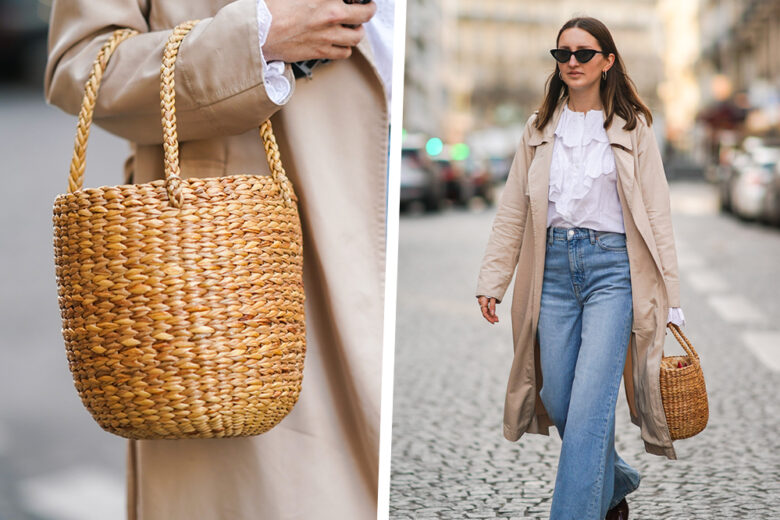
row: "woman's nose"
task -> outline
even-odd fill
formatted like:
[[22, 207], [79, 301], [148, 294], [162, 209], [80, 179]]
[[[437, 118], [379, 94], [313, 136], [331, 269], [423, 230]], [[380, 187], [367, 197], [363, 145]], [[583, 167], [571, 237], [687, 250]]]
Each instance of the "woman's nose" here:
[[567, 63], [567, 64], [569, 67], [573, 67], [577, 65], [578, 62], [577, 61], [573, 53]]

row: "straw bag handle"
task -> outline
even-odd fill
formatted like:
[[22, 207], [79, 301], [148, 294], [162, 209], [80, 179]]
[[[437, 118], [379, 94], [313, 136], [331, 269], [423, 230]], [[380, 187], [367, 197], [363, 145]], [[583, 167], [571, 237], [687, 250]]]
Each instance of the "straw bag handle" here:
[[[181, 207], [183, 197], [178, 156], [178, 141], [175, 114], [174, 65], [180, 42], [198, 21], [189, 21], [176, 27], [166, 46], [161, 73], [161, 103], [165, 158], [166, 188], [171, 204], [177, 208]], [[74, 150], [69, 171], [68, 194], [80, 190], [83, 186], [87, 147], [98, 91], [110, 57], [121, 42], [139, 33], [131, 28], [117, 29], [101, 48], [94, 62], [88, 79], [85, 85], [74, 144]], [[266, 156], [272, 176], [279, 187], [287, 204], [292, 205], [295, 198], [293, 190], [282, 166], [278, 148], [270, 121], [265, 121], [260, 128], [260, 133], [263, 140]]]
[[670, 322], [666, 325], [670, 329], [677, 340], [689, 356], [698, 360], [699, 357], [692, 345], [688, 339], [683, 333], [678, 325]]
[[[179, 48], [183, 39], [200, 20], [191, 20], [180, 24], [174, 28], [165, 48], [161, 70], [161, 106], [165, 159], [164, 163], [165, 169], [166, 187], [170, 203], [177, 208], [181, 207], [183, 198], [178, 151], [179, 147], [177, 131], [175, 108], [175, 84], [174, 80], [175, 62]], [[270, 120], [266, 120], [260, 127], [260, 133], [262, 138], [271, 175], [282, 193], [286, 203], [291, 206], [295, 197], [291, 184], [288, 179], [281, 162], [278, 146], [274, 136]]]
[[89, 77], [85, 85], [83, 98], [79, 115], [73, 155], [70, 167], [68, 186], [68, 193], [72, 193], [81, 189], [83, 185], [87, 144], [99, 87], [110, 57], [121, 42], [139, 32], [128, 28], [114, 31], [109, 39], [104, 43], [95, 60]]

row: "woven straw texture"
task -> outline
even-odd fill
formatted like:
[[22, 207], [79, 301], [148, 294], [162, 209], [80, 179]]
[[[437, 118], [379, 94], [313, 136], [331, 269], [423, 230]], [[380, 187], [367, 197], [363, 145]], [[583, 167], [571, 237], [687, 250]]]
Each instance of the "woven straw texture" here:
[[79, 396], [96, 421], [107, 431], [134, 439], [209, 438], [256, 435], [271, 429], [292, 409], [300, 393], [305, 347], [301, 228], [294, 194], [284, 172], [269, 121], [260, 129], [272, 176], [243, 175], [204, 179], [180, 179], [175, 112], [174, 65], [180, 43], [196, 21], [177, 26], [166, 47], [161, 76], [161, 104], [164, 133], [166, 179], [144, 184], [82, 189], [86, 144], [99, 83], [111, 54], [120, 42], [136, 33], [118, 29], [101, 50], [85, 88], [67, 194], [56, 197], [53, 216], [56, 274], [67, 356]]
[[660, 383], [663, 405], [671, 437], [674, 440], [692, 437], [700, 432], [706, 427], [709, 413], [707, 395], [704, 378], [698, 355], [689, 341], [677, 325], [669, 322], [668, 326], [677, 340], [686, 352], [686, 356], [664, 356], [661, 361], [660, 374]]

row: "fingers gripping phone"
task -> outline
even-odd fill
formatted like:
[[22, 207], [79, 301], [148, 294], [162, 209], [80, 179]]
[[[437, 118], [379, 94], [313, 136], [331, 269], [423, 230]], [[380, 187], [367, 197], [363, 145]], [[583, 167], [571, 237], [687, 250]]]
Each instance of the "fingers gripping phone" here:
[[[310, 60], [291, 63], [295, 79], [305, 77], [311, 78], [314, 67], [321, 64], [326, 63], [331, 60], [323, 59], [314, 59]], [[373, 0], [342, 0], [347, 4], [366, 4], [371, 2]]]

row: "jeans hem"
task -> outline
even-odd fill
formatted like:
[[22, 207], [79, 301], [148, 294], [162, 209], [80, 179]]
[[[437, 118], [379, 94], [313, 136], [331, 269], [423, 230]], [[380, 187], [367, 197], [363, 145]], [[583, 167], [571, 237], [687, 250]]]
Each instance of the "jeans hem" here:
[[613, 499], [608, 508], [610, 510], [615, 507], [624, 499], [630, 494], [637, 490], [639, 487], [641, 480], [640, 478], [640, 482], [636, 483], [638, 484], [630, 490], [621, 497], [618, 499]]

